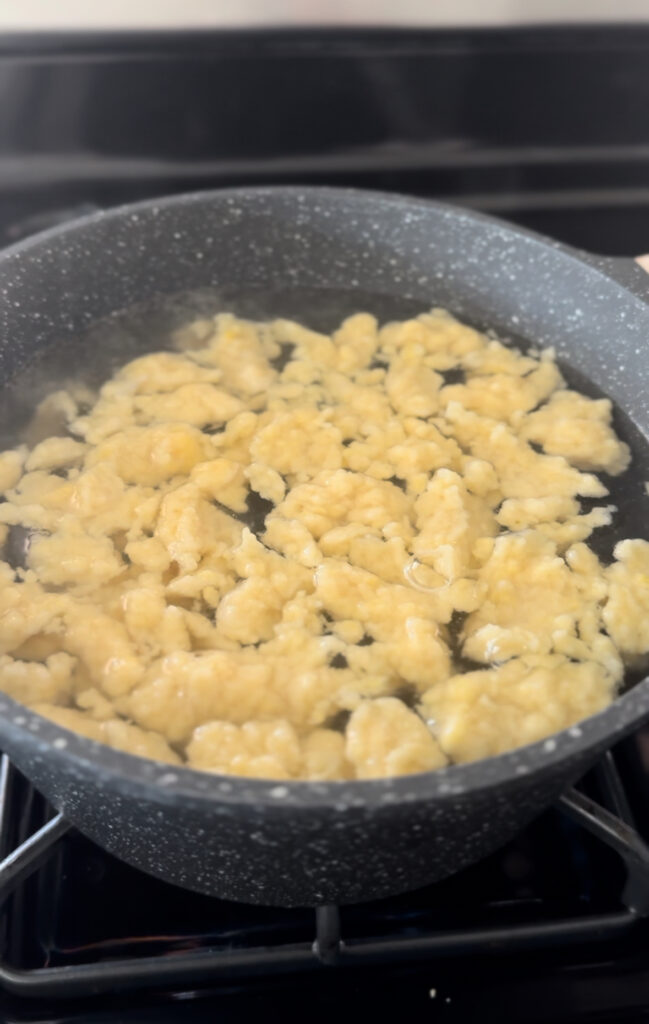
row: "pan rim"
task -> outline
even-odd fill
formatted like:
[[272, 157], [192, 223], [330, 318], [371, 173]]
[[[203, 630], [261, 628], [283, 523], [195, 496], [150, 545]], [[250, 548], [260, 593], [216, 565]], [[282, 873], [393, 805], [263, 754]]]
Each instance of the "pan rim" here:
[[[122, 752], [55, 724], [4, 694], [0, 694], [0, 738], [8, 737], [11, 746], [28, 736], [37, 757], [50, 756], [87, 775], [89, 769], [124, 792], [141, 792], [159, 802], [174, 802], [178, 795], [197, 803], [244, 804], [280, 807], [332, 806], [340, 810], [436, 800], [458, 801], [464, 793], [488, 792], [517, 777], [522, 782], [573, 758], [576, 764], [586, 751], [610, 745], [649, 715], [649, 677], [644, 678], [602, 711], [544, 739], [489, 758], [417, 774], [381, 779], [321, 781], [255, 779], [204, 772]], [[289, 198], [368, 200], [397, 207], [407, 206], [410, 211], [436, 209], [455, 219], [495, 225], [517, 238], [525, 238], [557, 251], [613, 282], [630, 300], [641, 302], [632, 291], [607, 274], [605, 259], [500, 219], [458, 205], [395, 193], [330, 186], [277, 185], [205, 190], [142, 200], [95, 212], [20, 240], [0, 253], [0, 266], [35, 252], [45, 243], [68, 237], [96, 223], [144, 214], [153, 215], [166, 208], [187, 206], [197, 203], [240, 202], [282, 195]]]
[[[586, 751], [610, 747], [649, 714], [649, 676], [598, 713], [538, 741], [494, 756], [426, 772], [388, 778], [320, 781], [261, 779], [207, 772], [123, 752], [62, 727], [4, 694], [0, 695], [0, 739], [29, 740], [33, 756], [65, 763], [74, 774], [95, 774], [100, 785], [108, 780], [124, 794], [143, 794], [164, 805], [180, 796], [193, 803], [298, 807], [331, 806], [340, 811], [391, 804], [437, 801], [459, 802], [464, 794], [488, 793], [506, 782], [526, 782], [569, 760], [579, 761]], [[10, 757], [20, 767], [21, 760]]]
[[344, 197], [361, 200], [369, 199], [390, 205], [439, 210], [456, 219], [474, 220], [499, 227], [519, 237], [523, 236], [564, 253], [593, 268], [601, 270], [597, 265], [600, 260], [605, 262], [607, 258], [567, 244], [504, 219], [458, 204], [403, 193], [343, 186], [316, 185], [280, 185], [265, 185], [237, 186], [193, 191], [142, 199], [97, 210], [30, 235], [0, 249], [0, 265], [9, 258], [25, 253], [52, 239], [74, 233], [95, 223], [121, 219], [141, 212], [155, 215], [165, 208], [188, 206], [206, 201], [210, 202], [223, 199], [230, 202], [274, 196], [327, 198]]

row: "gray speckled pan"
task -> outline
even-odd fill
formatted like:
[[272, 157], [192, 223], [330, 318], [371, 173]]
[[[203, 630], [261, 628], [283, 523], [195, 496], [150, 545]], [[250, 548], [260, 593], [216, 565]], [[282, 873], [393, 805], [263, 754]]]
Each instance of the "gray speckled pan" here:
[[[643, 441], [649, 430], [649, 281], [631, 261], [597, 258], [471, 212], [410, 198], [332, 189], [282, 188], [214, 192], [149, 202], [93, 216], [26, 241], [0, 255], [0, 373], [6, 381], [39, 352], [69, 336], [82, 336], [89, 323], [117, 310], [187, 290], [245, 288], [259, 294], [290, 288], [298, 298], [320, 289], [372, 293], [423, 309], [439, 303], [480, 326], [556, 348], [564, 363], [587, 376], [628, 414], [637, 450], [620, 529], [629, 535], [649, 472]], [[0, 746], [66, 817], [99, 844], [131, 864], [181, 886], [230, 899], [286, 905], [362, 901], [413, 888], [453, 872], [489, 852], [549, 804], [609, 746], [649, 715], [649, 680], [643, 680], [603, 712], [547, 740], [486, 761], [393, 780], [334, 783], [280, 783], [207, 775], [121, 754], [55, 726], [4, 697], [0, 703]], [[92, 363], [93, 353], [83, 349], [78, 358]], [[302, 319], [310, 321], [307, 299]]]

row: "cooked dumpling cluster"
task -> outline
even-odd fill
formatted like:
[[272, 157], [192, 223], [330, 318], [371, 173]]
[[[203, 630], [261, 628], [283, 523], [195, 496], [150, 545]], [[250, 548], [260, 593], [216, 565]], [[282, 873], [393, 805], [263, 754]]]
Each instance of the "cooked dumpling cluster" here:
[[604, 503], [583, 513], [579, 498], [606, 499], [607, 489], [596, 473], [619, 474], [629, 464], [629, 451], [611, 429], [611, 404], [568, 390], [550, 351], [522, 354], [436, 310], [412, 320], [380, 326], [368, 313], [352, 316], [330, 337], [285, 320], [255, 324], [226, 315], [192, 324], [179, 334], [177, 349], [146, 355], [127, 364], [94, 395], [75, 388], [51, 395], [39, 408], [29, 437], [40, 440], [0, 454], [0, 531], [6, 559], [0, 566], [0, 689], [61, 725], [133, 754], [210, 771], [280, 779], [362, 779], [424, 771], [496, 754], [549, 735], [605, 707], [615, 696], [626, 668], [649, 651], [649, 543], [630, 539], [617, 544], [613, 565], [602, 565], [586, 543], [593, 530], [610, 522], [615, 510]]

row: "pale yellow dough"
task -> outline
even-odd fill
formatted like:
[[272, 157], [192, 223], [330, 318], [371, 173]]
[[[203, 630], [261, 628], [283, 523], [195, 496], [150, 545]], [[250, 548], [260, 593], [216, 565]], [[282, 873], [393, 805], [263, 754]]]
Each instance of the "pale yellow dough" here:
[[[195, 323], [178, 334], [179, 351], [147, 354], [124, 367], [94, 395], [80, 388], [57, 392], [41, 403], [22, 445], [0, 455], [0, 538], [7, 561], [0, 563], [0, 689], [69, 729], [133, 754], [208, 771], [281, 779], [362, 779], [424, 771], [495, 754], [544, 737], [602, 709], [616, 696], [626, 665], [636, 666], [649, 650], [649, 543], [627, 539], [616, 546], [614, 564], [604, 567], [585, 543], [595, 528], [610, 523], [616, 510], [606, 504], [583, 513], [579, 497], [604, 498], [608, 489], [594, 473], [618, 474], [629, 465], [629, 450], [612, 432], [610, 401], [590, 399], [566, 388], [551, 351], [524, 355], [436, 310], [409, 321], [381, 326], [367, 313], [356, 314], [329, 337], [288, 321], [256, 324], [225, 315]], [[24, 565], [12, 553], [18, 527], [29, 540]], [[280, 371], [275, 361], [288, 347], [291, 355]]]

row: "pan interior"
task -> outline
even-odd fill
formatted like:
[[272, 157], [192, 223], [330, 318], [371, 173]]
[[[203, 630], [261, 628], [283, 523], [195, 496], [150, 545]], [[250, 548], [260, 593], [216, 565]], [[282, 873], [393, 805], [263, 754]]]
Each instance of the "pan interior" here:
[[[21, 441], [36, 406], [50, 392], [76, 383], [97, 387], [127, 361], [147, 352], [173, 348], [173, 332], [194, 319], [228, 311], [242, 317], [263, 320], [281, 317], [294, 319], [310, 328], [329, 333], [347, 316], [360, 311], [372, 312], [381, 322], [412, 317], [437, 304], [433, 295], [428, 305], [417, 299], [355, 289], [297, 288], [281, 289], [230, 288], [221, 290], [207, 289], [186, 292], [119, 312], [94, 324], [90, 329], [57, 342], [19, 368], [0, 388], [0, 443], [2, 450]], [[628, 471], [617, 477], [601, 475], [611, 495], [605, 499], [580, 499], [584, 512], [596, 504], [613, 503], [618, 509], [611, 526], [596, 529], [587, 542], [605, 564], [611, 561], [614, 544], [626, 537], [649, 539], [649, 497], [644, 483], [649, 480], [649, 443], [624, 410], [614, 406], [614, 426], [617, 433], [632, 449], [632, 461]], [[605, 393], [563, 357], [557, 360], [568, 386], [593, 398], [605, 397]], [[535, 340], [511, 334], [499, 336], [500, 340], [526, 350]], [[646, 673], [641, 670], [626, 673], [625, 690], [641, 680]], [[489, 323], [473, 321], [472, 326], [488, 331]], [[466, 322], [471, 322], [464, 314], [459, 317]]]

